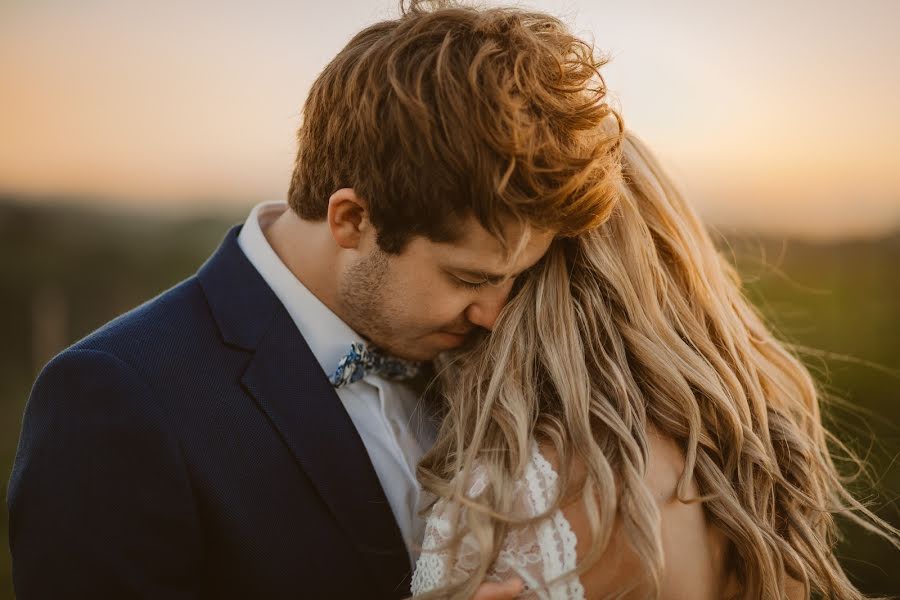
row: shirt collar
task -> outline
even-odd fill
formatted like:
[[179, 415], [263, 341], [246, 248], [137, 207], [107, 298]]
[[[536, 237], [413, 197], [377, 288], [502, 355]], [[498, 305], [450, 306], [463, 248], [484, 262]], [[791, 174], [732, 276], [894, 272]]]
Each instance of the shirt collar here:
[[259, 203], [252, 209], [238, 236], [238, 243], [247, 258], [260, 274], [284, 306], [325, 373], [330, 376], [337, 367], [339, 361], [350, 349], [350, 344], [355, 341], [363, 342], [363, 338], [314, 295], [288, 268], [272, 248], [263, 231], [289, 207], [283, 200]]

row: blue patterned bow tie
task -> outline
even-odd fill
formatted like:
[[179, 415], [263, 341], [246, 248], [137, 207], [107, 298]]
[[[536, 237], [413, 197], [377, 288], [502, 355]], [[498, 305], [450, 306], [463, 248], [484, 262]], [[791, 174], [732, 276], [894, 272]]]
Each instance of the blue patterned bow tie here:
[[413, 378], [417, 375], [423, 363], [401, 359], [388, 355], [374, 345], [357, 342], [352, 342], [350, 351], [339, 361], [337, 369], [329, 378], [333, 386], [338, 388], [361, 379], [368, 374], [376, 374], [388, 379], [401, 380]]

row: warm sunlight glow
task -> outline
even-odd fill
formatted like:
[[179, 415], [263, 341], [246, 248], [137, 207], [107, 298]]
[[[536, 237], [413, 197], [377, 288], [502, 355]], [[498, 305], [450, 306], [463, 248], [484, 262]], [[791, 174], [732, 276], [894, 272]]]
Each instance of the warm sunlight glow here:
[[[50, 0], [43, 2], [5, 1], [0, 9], [0, 193], [26, 197], [55, 196], [174, 209], [187, 206], [248, 206], [263, 199], [283, 199], [288, 185], [300, 107], [314, 76], [360, 27], [396, 13], [394, 0], [244, 4], [75, 2]], [[520, 3], [555, 13], [613, 57], [604, 76], [628, 125], [655, 147], [709, 220], [725, 226], [825, 237], [877, 233], [900, 225], [900, 40], [893, 28], [900, 18], [900, 4], [891, 0], [873, 0], [852, 8], [845, 4], [807, 0], [786, 3], [769, 0], [743, 5], [704, 1], [615, 3], [546, 0]]]

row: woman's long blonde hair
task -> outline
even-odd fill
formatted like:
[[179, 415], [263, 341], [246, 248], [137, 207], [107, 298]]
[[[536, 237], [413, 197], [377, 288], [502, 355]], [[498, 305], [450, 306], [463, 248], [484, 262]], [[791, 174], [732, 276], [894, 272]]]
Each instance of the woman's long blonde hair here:
[[[809, 592], [839, 599], [864, 597], [848, 579], [832, 552], [838, 536], [834, 516], [842, 515], [898, 544], [898, 532], [849, 494], [828, 449], [834, 440], [822, 426], [818, 385], [788, 345], [778, 341], [742, 293], [740, 275], [716, 247], [706, 229], [644, 143], [627, 129], [624, 136], [618, 201], [604, 225], [575, 237], [556, 239], [544, 258], [518, 281], [492, 332], [471, 347], [437, 359], [443, 415], [438, 441], [419, 465], [418, 476], [427, 491], [469, 506], [456, 533], [472, 532], [481, 546], [480, 568], [464, 581], [438, 591], [437, 597], [469, 598], [496, 559], [511, 520], [513, 482], [523, 471], [532, 437], [555, 446], [560, 470], [560, 489], [577, 489], [589, 515], [593, 546], [578, 568], [582, 573], [602, 554], [618, 516], [628, 541], [646, 569], [646, 586], [658, 595], [663, 561], [658, 527], [659, 511], [643, 480], [649, 452], [644, 426], [651, 424], [681, 444], [686, 462], [678, 487], [678, 498], [686, 501], [690, 478], [695, 478], [710, 520], [730, 538], [734, 552], [733, 567], [745, 598], [784, 598], [788, 576], [801, 582]], [[466, 482], [475, 460], [485, 465], [490, 484], [479, 498], [466, 498]], [[570, 468], [574, 460], [585, 466], [586, 477], [576, 482]]]

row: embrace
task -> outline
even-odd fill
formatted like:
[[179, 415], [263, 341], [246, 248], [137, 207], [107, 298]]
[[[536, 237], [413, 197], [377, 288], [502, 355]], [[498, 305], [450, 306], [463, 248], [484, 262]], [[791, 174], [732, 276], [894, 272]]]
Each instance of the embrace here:
[[745, 298], [739, 276], [650, 150], [607, 102], [601, 57], [554, 16], [521, 8], [412, 3], [397, 17], [360, 30], [321, 72], [305, 100], [287, 202], [261, 202], [234, 228], [196, 274], [100, 328], [53, 358], [39, 374], [28, 401], [8, 493], [14, 586], [19, 599], [239, 599], [324, 598], [583, 599], [862, 598], [835, 558], [836, 516], [850, 518], [900, 545], [897, 532], [848, 492], [828, 451], [815, 380]]

